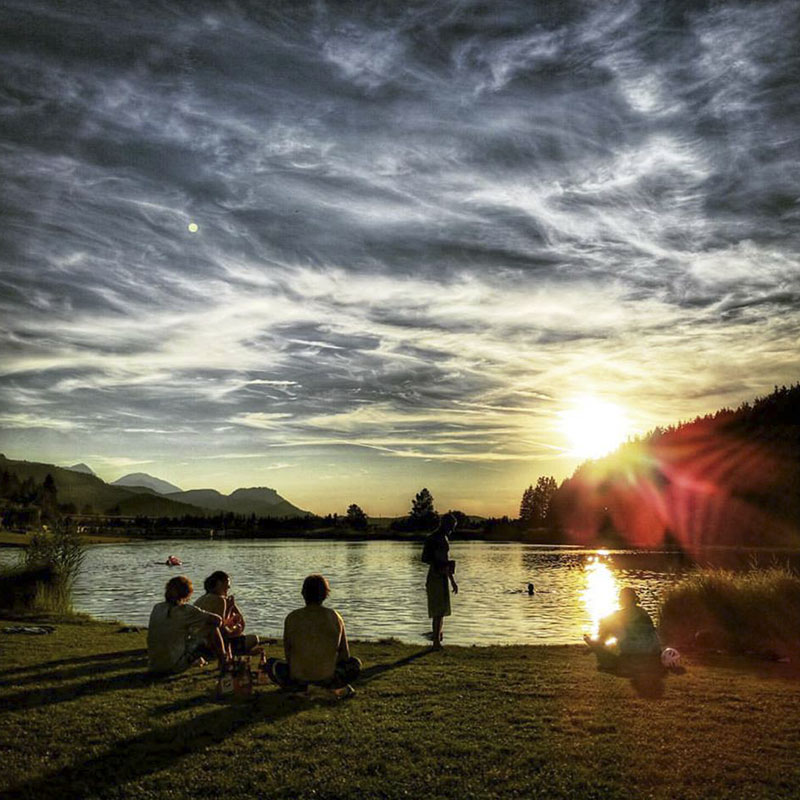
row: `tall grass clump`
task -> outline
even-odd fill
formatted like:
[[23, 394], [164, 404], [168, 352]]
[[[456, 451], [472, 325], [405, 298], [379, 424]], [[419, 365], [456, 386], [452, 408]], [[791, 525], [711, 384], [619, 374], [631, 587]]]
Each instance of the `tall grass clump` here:
[[85, 555], [85, 549], [75, 531], [63, 525], [57, 525], [51, 530], [43, 530], [35, 533], [28, 544], [21, 564], [4, 570], [0, 574], [0, 608], [18, 613], [70, 614], [72, 609], [71, 599], [73, 587]]
[[743, 572], [714, 569], [697, 570], [666, 591], [662, 599], [660, 611], [660, 631], [663, 642], [681, 647], [711, 647], [736, 653], [753, 652], [761, 654], [782, 656], [800, 650], [800, 577], [787, 568], [774, 567]]

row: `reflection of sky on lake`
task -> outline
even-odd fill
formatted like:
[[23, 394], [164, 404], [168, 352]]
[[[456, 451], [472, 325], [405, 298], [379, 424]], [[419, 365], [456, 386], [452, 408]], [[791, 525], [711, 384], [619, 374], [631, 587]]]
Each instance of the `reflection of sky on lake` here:
[[[160, 600], [167, 578], [182, 573], [189, 576], [200, 594], [204, 577], [219, 568], [232, 575], [232, 591], [247, 617], [250, 631], [280, 636], [285, 614], [302, 604], [300, 586], [305, 575], [318, 571], [328, 576], [333, 590], [329, 604], [343, 613], [351, 639], [375, 639], [392, 636], [409, 642], [421, 642], [429, 626], [424, 586], [427, 567], [420, 560], [421, 545], [398, 542], [337, 542], [283, 540], [279, 541], [168, 541], [95, 546], [88, 551], [83, 572], [76, 585], [74, 607], [97, 617], [146, 626], [151, 606]], [[445, 623], [445, 641], [454, 644], [562, 644], [579, 642], [583, 633], [595, 633], [599, 619], [616, 608], [618, 591], [624, 584], [635, 588], [648, 612], [655, 614], [661, 592], [675, 577], [653, 554], [594, 551], [507, 543], [454, 541], [450, 554], [457, 562], [456, 576], [461, 592], [452, 598], [453, 614]], [[184, 560], [183, 568], [167, 568], [163, 562], [173, 552]], [[528, 597], [526, 585], [533, 581], [537, 593]], [[11, 558], [8, 550], [0, 555], [0, 562]]]

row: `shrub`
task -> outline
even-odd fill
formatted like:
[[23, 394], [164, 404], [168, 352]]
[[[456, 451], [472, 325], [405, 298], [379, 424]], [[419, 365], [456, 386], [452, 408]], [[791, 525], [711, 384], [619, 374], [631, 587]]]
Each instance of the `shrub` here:
[[740, 573], [716, 569], [698, 570], [667, 590], [662, 599], [660, 613], [660, 634], [665, 643], [687, 648], [697, 645], [707, 645], [735, 652], [754, 652], [762, 654], [783, 655], [800, 647], [800, 577], [785, 568], [771, 568]]
[[10, 571], [5, 575], [9, 580], [9, 587], [17, 587], [9, 596], [16, 610], [59, 613], [65, 614], [71, 612], [71, 599], [72, 589], [85, 555], [85, 550], [75, 530], [58, 524], [51, 530], [44, 530], [34, 533], [26, 549], [23, 566]]
[[19, 565], [15, 567], [4, 568], [0, 573], [0, 610], [17, 613], [26, 613], [42, 610], [49, 610], [52, 600], [50, 596], [52, 587], [56, 584], [58, 579], [55, 568], [50, 565]]

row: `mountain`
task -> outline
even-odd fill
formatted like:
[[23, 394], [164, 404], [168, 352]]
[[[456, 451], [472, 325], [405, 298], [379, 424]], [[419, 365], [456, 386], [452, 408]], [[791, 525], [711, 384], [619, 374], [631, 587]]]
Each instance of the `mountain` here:
[[164, 480], [149, 475], [145, 473], [130, 473], [112, 482], [111, 485], [127, 487], [128, 486], [149, 488], [161, 495], [166, 495], [183, 492], [181, 488]]
[[169, 499], [198, 506], [210, 510], [230, 512], [238, 514], [274, 517], [294, 517], [305, 516], [310, 513], [295, 506], [280, 496], [274, 489], [265, 487], [239, 488], [227, 496], [213, 489], [199, 489], [167, 494]]
[[87, 464], [81, 462], [68, 467], [66, 468], [72, 471], [78, 472], [91, 475], [97, 475]]
[[[55, 481], [59, 505], [72, 504], [78, 512], [106, 514], [110, 511], [122, 516], [175, 517], [188, 516], [210, 516], [210, 512], [222, 512], [278, 518], [283, 517], [302, 517], [310, 513], [296, 507], [287, 501], [272, 488], [254, 488], [238, 489], [228, 496], [210, 488], [183, 492], [179, 490], [162, 495], [156, 487], [166, 486], [177, 489], [167, 482], [142, 473], [129, 475], [109, 485], [93, 474], [44, 463], [11, 460], [0, 454], [0, 471], [15, 475], [20, 482], [30, 478], [37, 484], [42, 484], [49, 473]], [[120, 485], [120, 480], [137, 481], [133, 486]]]
[[187, 504], [170, 500], [163, 496], [149, 494], [146, 489], [141, 492], [107, 484], [95, 475], [44, 463], [12, 460], [0, 454], [0, 471], [15, 475], [21, 482], [29, 478], [37, 484], [43, 483], [47, 475], [51, 474], [56, 484], [58, 504], [72, 504], [78, 512], [106, 514], [113, 509], [115, 513], [124, 516], [161, 516], [178, 517], [186, 515], [203, 515], [203, 510]]

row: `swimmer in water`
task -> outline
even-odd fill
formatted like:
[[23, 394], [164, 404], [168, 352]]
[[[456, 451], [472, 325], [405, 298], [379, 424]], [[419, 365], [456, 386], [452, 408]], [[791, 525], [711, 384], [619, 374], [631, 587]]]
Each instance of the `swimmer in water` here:
[[533, 583], [528, 583], [527, 588], [527, 592], [529, 596], [531, 596], [535, 594], [535, 588]]

